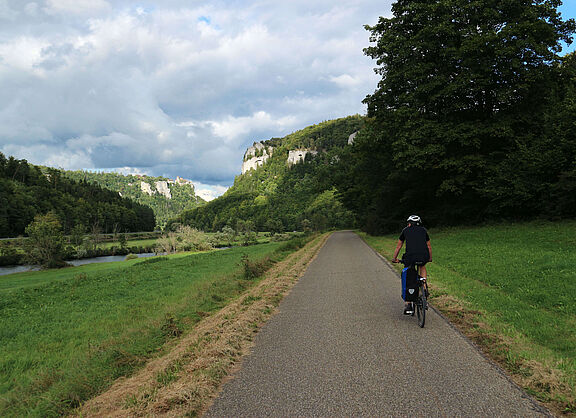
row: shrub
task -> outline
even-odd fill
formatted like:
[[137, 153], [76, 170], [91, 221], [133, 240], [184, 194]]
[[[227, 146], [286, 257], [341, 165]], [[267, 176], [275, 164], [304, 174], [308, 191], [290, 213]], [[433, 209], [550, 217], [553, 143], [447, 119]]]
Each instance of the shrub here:
[[267, 256], [265, 259], [258, 261], [251, 261], [245, 253], [242, 257], [241, 264], [243, 267], [244, 278], [250, 280], [260, 277], [271, 267], [272, 261]]
[[214, 249], [214, 244], [208, 235], [205, 233], [189, 226], [179, 225], [176, 229], [176, 231], [170, 231], [163, 235], [157, 242], [156, 252], [173, 253], [180, 251], [204, 251]]
[[25, 242], [26, 255], [24, 260], [32, 264], [40, 264], [43, 268], [61, 267], [67, 264], [63, 261], [64, 253], [64, 237], [61, 224], [55, 213], [51, 212], [44, 215], [37, 215], [31, 223], [25, 229], [29, 237]]

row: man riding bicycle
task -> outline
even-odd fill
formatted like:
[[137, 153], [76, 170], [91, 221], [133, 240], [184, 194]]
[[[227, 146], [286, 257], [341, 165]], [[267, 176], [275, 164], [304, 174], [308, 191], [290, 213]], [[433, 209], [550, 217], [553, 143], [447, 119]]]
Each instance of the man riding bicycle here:
[[[426, 229], [421, 226], [421, 221], [420, 217], [416, 215], [412, 215], [407, 219], [408, 225], [402, 232], [398, 240], [396, 248], [394, 252], [393, 262], [398, 264], [398, 255], [405, 242], [406, 244], [406, 249], [402, 259], [406, 265], [418, 264], [419, 276], [425, 281], [427, 276], [426, 263], [432, 261], [432, 251], [430, 242], [430, 238]], [[405, 302], [404, 314], [407, 315], [413, 314], [414, 310], [414, 305], [410, 302]]]

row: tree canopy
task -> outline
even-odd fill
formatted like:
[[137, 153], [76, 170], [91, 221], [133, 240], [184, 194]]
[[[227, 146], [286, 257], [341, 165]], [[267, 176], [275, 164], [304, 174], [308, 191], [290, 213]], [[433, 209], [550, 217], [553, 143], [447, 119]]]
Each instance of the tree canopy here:
[[87, 228], [96, 225], [104, 232], [123, 231], [132, 232], [153, 230], [155, 222], [153, 211], [148, 207], [121, 197], [117, 192], [113, 192], [83, 181], [77, 182], [64, 177], [61, 171], [53, 168], [43, 168], [30, 164], [25, 160], [19, 160], [12, 157], [7, 158], [0, 152], [0, 237], [10, 237], [24, 234], [26, 226], [32, 222], [37, 215], [44, 215], [50, 212], [58, 218], [64, 233], [69, 233], [76, 227]]
[[371, 44], [364, 52], [377, 61], [376, 72], [382, 76], [376, 91], [365, 99], [368, 109], [369, 122], [357, 138], [349, 159], [356, 162], [352, 167], [346, 167], [341, 189], [347, 206], [355, 210], [366, 229], [377, 232], [393, 228], [410, 213], [418, 212], [431, 223], [455, 223], [506, 218], [521, 218], [559, 214], [551, 206], [561, 182], [573, 176], [573, 157], [563, 153], [573, 148], [574, 136], [568, 132], [559, 132], [556, 126], [574, 120], [574, 109], [568, 97], [573, 97], [573, 58], [560, 58], [561, 42], [569, 42], [576, 27], [574, 20], [563, 20], [557, 10], [560, 1], [496, 0], [399, 0], [392, 7], [393, 17], [380, 19], [375, 26], [369, 27]]

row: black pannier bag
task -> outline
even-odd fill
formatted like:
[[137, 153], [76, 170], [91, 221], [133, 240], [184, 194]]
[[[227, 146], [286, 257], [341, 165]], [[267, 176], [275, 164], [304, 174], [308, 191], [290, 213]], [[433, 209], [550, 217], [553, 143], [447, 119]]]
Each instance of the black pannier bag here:
[[413, 302], [417, 300], [418, 294], [418, 275], [415, 266], [410, 266], [403, 269], [401, 274], [402, 284], [402, 297], [404, 301], [409, 302]]

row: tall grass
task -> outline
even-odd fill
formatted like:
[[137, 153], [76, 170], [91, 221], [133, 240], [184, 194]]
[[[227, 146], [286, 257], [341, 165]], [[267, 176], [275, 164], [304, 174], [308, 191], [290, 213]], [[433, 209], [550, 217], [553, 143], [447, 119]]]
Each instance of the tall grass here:
[[[479, 312], [475, 326], [487, 325], [491, 333], [498, 333], [501, 341], [507, 341], [496, 354], [504, 358], [511, 372], [529, 374], [535, 372], [526, 366], [530, 361], [536, 361], [544, 365], [561, 371], [562, 378], [557, 383], [567, 389], [554, 394], [550, 383], [531, 389], [541, 399], [548, 400], [552, 398], [563, 403], [567, 409], [576, 412], [574, 402], [576, 379], [576, 284], [575, 276], [576, 258], [576, 221], [558, 223], [538, 222], [467, 228], [459, 228], [430, 231], [434, 260], [428, 267], [430, 283], [438, 285], [436, 295], [447, 294], [463, 302], [469, 310]], [[365, 236], [366, 241], [390, 259], [398, 236], [376, 237]], [[490, 339], [488, 331], [484, 336]]]
[[255, 246], [183, 256], [164, 257], [70, 268], [57, 271], [24, 273], [0, 278], [0, 394], [0, 415], [58, 416], [65, 413], [110, 385], [116, 378], [129, 374], [151, 357], [156, 356], [165, 344], [191, 327], [204, 316], [220, 308], [254, 283], [254, 279], [243, 276], [243, 259], [255, 263], [268, 258], [276, 261], [289, 252], [282, 251], [280, 242]]

